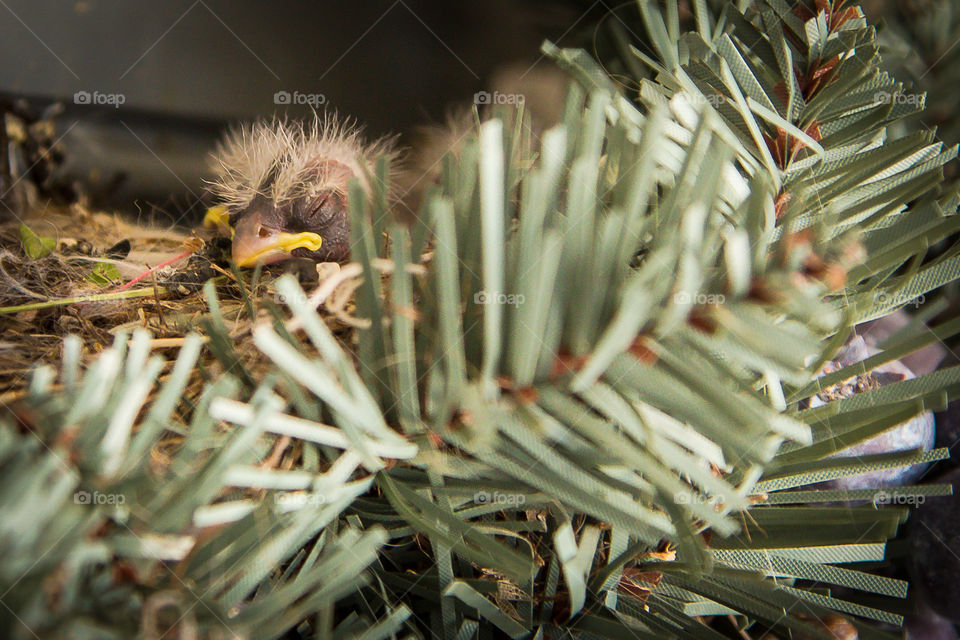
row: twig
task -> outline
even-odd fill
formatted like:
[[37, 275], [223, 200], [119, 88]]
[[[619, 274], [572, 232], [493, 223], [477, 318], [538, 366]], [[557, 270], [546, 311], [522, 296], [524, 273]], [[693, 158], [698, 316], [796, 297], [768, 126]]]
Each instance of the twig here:
[[30, 297], [45, 301], [49, 299], [48, 297], [37, 293], [30, 290], [21, 285], [19, 282], [9, 275], [3, 266], [3, 259], [14, 255], [5, 250], [0, 253], [0, 271], [6, 280], [8, 280], [12, 287], [19, 292]]
[[[342, 284], [363, 274], [363, 266], [358, 263], [350, 263], [343, 266], [339, 271], [322, 282], [310, 295], [307, 300], [308, 305], [315, 309], [326, 302], [330, 297]], [[396, 265], [393, 261], [385, 259], [376, 259], [372, 262], [374, 269], [382, 273], [392, 274]], [[414, 275], [424, 275], [428, 272], [423, 264], [410, 264], [405, 267], [408, 272]], [[295, 332], [303, 326], [295, 316], [286, 323], [286, 328], [291, 332]]]
[[739, 628], [735, 616], [731, 614], [728, 614], [727, 617], [738, 633], [745, 640], [753, 640], [751, 636], [744, 630]]
[[123, 285], [114, 290], [118, 292], [125, 290], [131, 286], [142, 280], [159, 269], [190, 256], [194, 253], [194, 250], [189, 250], [169, 260], [163, 262], [153, 267], [142, 273]]
[[[177, 348], [182, 347], [186, 340], [186, 338], [176, 337], [178, 338], [155, 338], [150, 341], [150, 349], [171, 348]], [[206, 343], [208, 339], [205, 335], [201, 340], [202, 343]]]
[[[0, 307], [0, 315], [67, 305], [144, 297], [155, 295], [153, 288], [128, 291], [118, 291], [107, 293], [52, 300], [42, 302], [4, 307]], [[159, 292], [166, 292], [165, 288], [160, 287]]]
[[293, 439], [288, 435], [284, 435], [275, 442], [271, 453], [268, 458], [258, 466], [263, 469], [275, 469], [280, 463], [284, 454]]
[[152, 278], [153, 282], [153, 289], [157, 312], [161, 326], [165, 328], [167, 327], [163, 313], [159, 293], [159, 286], [157, 280], [156, 273], [154, 273]]

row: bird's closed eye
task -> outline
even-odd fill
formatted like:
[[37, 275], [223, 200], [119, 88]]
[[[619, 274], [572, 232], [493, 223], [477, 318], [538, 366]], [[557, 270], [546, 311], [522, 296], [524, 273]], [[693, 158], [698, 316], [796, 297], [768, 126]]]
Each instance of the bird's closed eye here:
[[324, 191], [303, 203], [300, 217], [307, 226], [316, 228], [327, 224], [341, 216], [345, 215], [346, 209], [344, 198], [338, 191], [330, 189]]

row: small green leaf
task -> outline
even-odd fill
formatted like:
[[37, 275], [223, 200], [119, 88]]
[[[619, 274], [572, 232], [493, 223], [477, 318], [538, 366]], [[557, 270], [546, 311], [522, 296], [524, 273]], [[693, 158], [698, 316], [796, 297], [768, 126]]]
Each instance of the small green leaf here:
[[51, 253], [56, 246], [56, 238], [39, 236], [25, 224], [19, 225], [19, 233], [24, 251], [29, 258], [34, 259], [39, 259]]
[[86, 276], [86, 280], [94, 283], [100, 286], [105, 286], [110, 285], [117, 281], [121, 278], [120, 274], [115, 265], [107, 263], [98, 263], [92, 272]]

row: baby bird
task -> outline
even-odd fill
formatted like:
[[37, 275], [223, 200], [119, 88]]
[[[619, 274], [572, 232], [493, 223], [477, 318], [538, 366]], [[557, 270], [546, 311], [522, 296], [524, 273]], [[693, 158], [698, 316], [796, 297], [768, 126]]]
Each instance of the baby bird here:
[[398, 154], [392, 139], [387, 138], [368, 143], [363, 139], [361, 130], [353, 123], [329, 114], [315, 116], [311, 123], [278, 119], [241, 126], [228, 134], [215, 153], [215, 178], [210, 184], [211, 191], [226, 208], [233, 230], [232, 260], [241, 267], [275, 263], [295, 257], [309, 258], [319, 262], [348, 260], [350, 255], [349, 182], [356, 177], [367, 192], [371, 191], [373, 164], [379, 156], [385, 155], [396, 161]]
[[[479, 122], [492, 115], [490, 106], [464, 106], [449, 112], [445, 123], [421, 127], [414, 134], [411, 149], [398, 150], [395, 138], [384, 138], [368, 143], [354, 121], [338, 119], [334, 113], [317, 114], [307, 122], [280, 119], [266, 120], [234, 129], [216, 149], [211, 190], [226, 209], [233, 228], [233, 261], [239, 266], [246, 267], [302, 257], [319, 261], [345, 262], [350, 259], [348, 185], [355, 176], [369, 194], [375, 160], [383, 154], [391, 160], [389, 204], [396, 221], [408, 224], [415, 222], [423, 200], [439, 181], [445, 155], [460, 156]], [[568, 79], [564, 71], [553, 67], [533, 68], [524, 63], [501, 68], [493, 78], [495, 93], [515, 96], [523, 104], [534, 145], [544, 130], [559, 121]]]

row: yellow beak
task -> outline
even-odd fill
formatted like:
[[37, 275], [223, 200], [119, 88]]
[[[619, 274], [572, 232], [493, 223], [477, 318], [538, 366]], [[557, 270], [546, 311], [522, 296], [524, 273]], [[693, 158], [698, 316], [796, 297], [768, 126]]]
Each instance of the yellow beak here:
[[260, 214], [252, 213], [245, 216], [238, 221], [233, 237], [232, 256], [235, 263], [241, 267], [249, 267], [258, 264], [271, 264], [291, 258], [291, 252], [297, 248], [306, 248], [312, 251], [318, 250], [322, 244], [322, 237], [318, 234], [310, 232], [290, 233], [284, 232], [262, 225]]
[[202, 223], [203, 227], [227, 232], [232, 238], [234, 231], [233, 227], [229, 224], [229, 213], [226, 207], [222, 205], [216, 205], [207, 209]]

